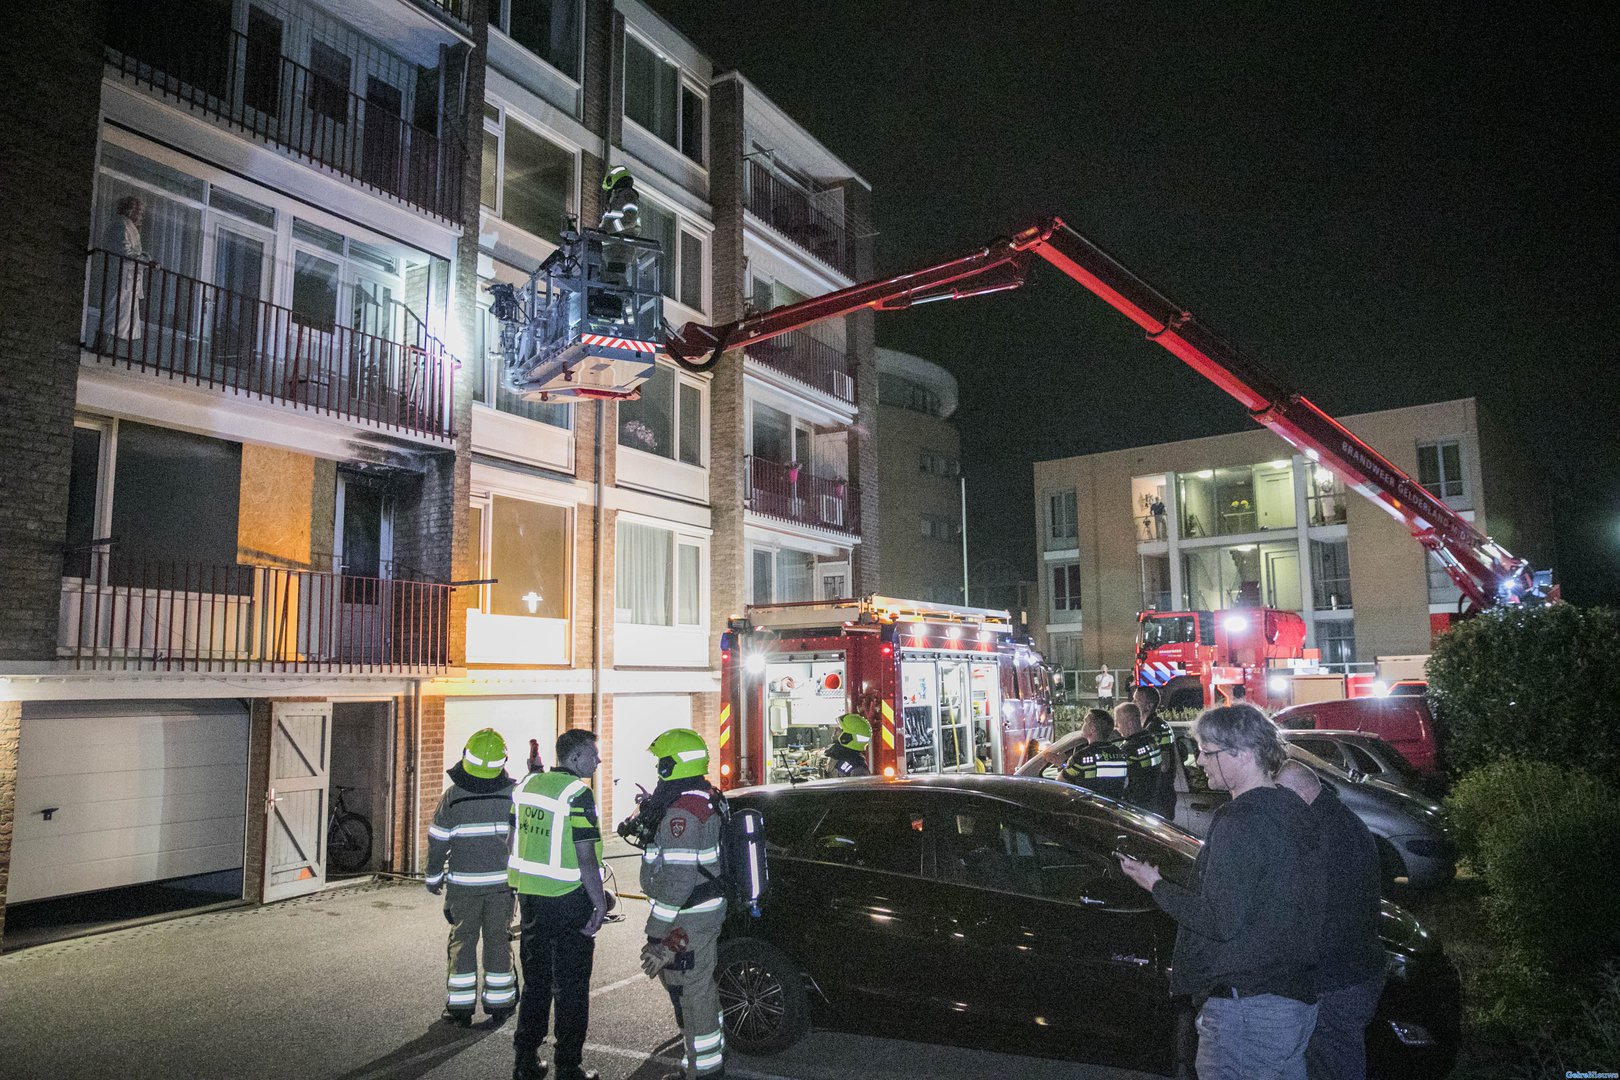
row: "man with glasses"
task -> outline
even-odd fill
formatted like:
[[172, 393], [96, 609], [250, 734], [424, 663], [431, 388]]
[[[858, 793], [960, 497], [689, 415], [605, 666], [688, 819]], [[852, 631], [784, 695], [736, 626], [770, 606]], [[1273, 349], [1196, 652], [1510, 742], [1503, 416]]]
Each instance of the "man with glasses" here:
[[1306, 1080], [1304, 1054], [1317, 1018], [1315, 964], [1323, 906], [1318, 879], [1318, 829], [1308, 808], [1293, 792], [1277, 788], [1274, 777], [1287, 758], [1274, 724], [1253, 705], [1234, 705], [1206, 710], [1195, 725], [1199, 761], [1213, 790], [1227, 790], [1233, 798], [1216, 812], [1190, 882], [1173, 882], [1162, 877], [1156, 866], [1119, 854], [1121, 868], [1179, 923], [1172, 961], [1171, 993], [1190, 995], [1198, 1005], [1196, 1066], [1200, 1080]]

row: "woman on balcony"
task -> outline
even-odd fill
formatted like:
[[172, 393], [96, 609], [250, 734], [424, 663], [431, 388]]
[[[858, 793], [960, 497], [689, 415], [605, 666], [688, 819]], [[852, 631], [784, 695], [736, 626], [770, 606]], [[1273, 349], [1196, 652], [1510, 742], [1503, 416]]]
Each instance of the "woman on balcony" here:
[[143, 333], [141, 310], [145, 297], [145, 286], [141, 264], [152, 261], [143, 248], [140, 228], [145, 216], [145, 205], [137, 196], [126, 196], [116, 202], [116, 215], [107, 230], [104, 246], [116, 259], [118, 278], [110, 312], [103, 312], [102, 325], [103, 335], [110, 330], [113, 338], [132, 341], [140, 339]]

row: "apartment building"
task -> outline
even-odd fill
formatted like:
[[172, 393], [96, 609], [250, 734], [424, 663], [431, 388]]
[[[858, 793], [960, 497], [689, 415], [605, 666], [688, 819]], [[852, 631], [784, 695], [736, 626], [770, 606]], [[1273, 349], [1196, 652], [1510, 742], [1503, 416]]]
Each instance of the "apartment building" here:
[[[955, 379], [940, 366], [922, 358], [885, 348], [878, 348], [880, 457], [881, 591], [886, 595], [957, 604], [963, 603], [962, 495], [959, 434], [949, 420], [957, 408], [958, 391]], [[981, 607], [985, 601], [974, 591], [968, 599]]]
[[[1041, 572], [1037, 633], [1048, 658], [1059, 668], [1131, 667], [1139, 611], [1266, 606], [1298, 611], [1307, 623], [1307, 641], [1330, 666], [1369, 669], [1378, 656], [1422, 654], [1459, 609], [1459, 590], [1404, 527], [1325, 468], [1296, 453], [1269, 431], [1258, 430], [1036, 463], [1036, 512]], [[1515, 554], [1547, 567], [1553, 549], [1537, 474], [1510, 436], [1469, 398], [1342, 418], [1346, 427]]]
[[12, 463], [0, 553], [10, 603], [0, 612], [0, 919], [70, 895], [180, 881], [203, 898], [273, 900], [320, 888], [332, 877], [325, 835], [336, 795], [373, 823], [373, 851], [359, 871], [416, 869], [428, 819], [467, 734], [490, 725], [506, 734], [519, 772], [531, 738], [547, 753], [560, 728], [586, 725], [601, 733], [603, 814], [621, 817], [653, 771], [644, 749], [656, 732], [683, 723], [716, 738], [718, 628], [743, 603], [875, 588], [876, 553], [860, 526], [876, 519], [869, 433], [877, 392], [868, 319], [727, 356], [702, 375], [663, 364], [633, 402], [524, 402], [503, 389], [485, 287], [523, 279], [551, 250], [565, 218], [595, 224], [604, 171], [629, 166], [642, 194], [642, 232], [663, 244], [665, 320], [723, 322], [755, 302], [844, 286], [871, 265], [867, 186], [739, 75], [721, 73], [675, 29], [634, 0], [124, 0], [105, 21], [94, 0], [74, 0], [19, 36], [39, 43], [5, 124], [12, 176], [35, 195], [8, 243], [3, 444]]

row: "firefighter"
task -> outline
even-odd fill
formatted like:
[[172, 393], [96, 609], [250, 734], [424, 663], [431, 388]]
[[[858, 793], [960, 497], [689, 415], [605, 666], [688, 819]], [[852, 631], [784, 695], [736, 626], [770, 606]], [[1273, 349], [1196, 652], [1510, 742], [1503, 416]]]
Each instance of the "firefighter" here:
[[598, 1074], [581, 1066], [589, 1016], [589, 997], [595, 938], [607, 912], [600, 865], [602, 844], [594, 798], [587, 782], [601, 762], [594, 732], [570, 728], [556, 739], [556, 766], [551, 771], [531, 773], [513, 793], [510, 808], [514, 829], [507, 879], [518, 894], [522, 923], [521, 959], [525, 986], [514, 1042], [515, 1060], [512, 1080], [541, 1080], [548, 1068], [537, 1057], [554, 1009], [556, 1080], [597, 1080]]
[[1174, 821], [1176, 802], [1175, 776], [1177, 751], [1175, 732], [1159, 714], [1161, 699], [1160, 690], [1151, 686], [1138, 686], [1133, 693], [1133, 700], [1142, 714], [1142, 730], [1153, 735], [1160, 755], [1159, 772], [1157, 779], [1155, 812], [1168, 821]]
[[639, 212], [633, 176], [625, 166], [615, 166], [608, 171], [603, 180], [602, 189], [605, 194], [605, 205], [598, 227], [605, 231], [629, 237], [640, 237]]
[[1118, 801], [1124, 794], [1127, 765], [1125, 753], [1114, 738], [1113, 719], [1103, 709], [1090, 709], [1082, 722], [1081, 731], [1085, 741], [1074, 750], [1059, 773], [1059, 778]]
[[689, 728], [676, 728], [659, 735], [648, 748], [657, 760], [658, 785], [638, 810], [637, 820], [620, 828], [633, 828], [646, 840], [639, 882], [651, 905], [641, 963], [647, 976], [658, 976], [669, 995], [685, 1042], [684, 1071], [668, 1074], [663, 1080], [695, 1080], [724, 1074], [724, 1034], [715, 977], [718, 938], [726, 913], [720, 848], [724, 823], [708, 779], [709, 751], [703, 739]]
[[1126, 758], [1126, 781], [1123, 795], [1125, 801], [1151, 813], [1156, 813], [1158, 808], [1158, 779], [1161, 759], [1156, 736], [1142, 729], [1141, 712], [1137, 705], [1130, 701], [1116, 705], [1113, 716], [1115, 728], [1119, 735], [1119, 745]]
[[452, 783], [439, 802], [430, 825], [426, 887], [435, 896], [446, 890], [444, 912], [449, 923], [447, 993], [443, 1019], [462, 1026], [470, 1025], [478, 999], [478, 950], [482, 939], [484, 971], [483, 1008], [497, 1024], [509, 1017], [516, 1005], [517, 992], [509, 941], [513, 902], [506, 871], [513, 780], [505, 771], [507, 751], [503, 736], [489, 727], [473, 734], [466, 743], [462, 759], [447, 771]]
[[866, 756], [872, 735], [870, 723], [861, 715], [854, 713], [847, 713], [839, 719], [839, 731], [833, 743], [825, 751], [824, 776], [841, 778], [848, 777], [871, 776], [871, 770]]

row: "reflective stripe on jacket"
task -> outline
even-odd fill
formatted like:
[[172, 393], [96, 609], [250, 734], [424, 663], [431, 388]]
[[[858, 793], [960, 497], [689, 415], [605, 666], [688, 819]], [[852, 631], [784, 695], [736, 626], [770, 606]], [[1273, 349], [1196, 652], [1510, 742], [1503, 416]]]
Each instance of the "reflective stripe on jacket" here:
[[[575, 843], [576, 828], [591, 837], [596, 831], [593, 795], [584, 780], [561, 769], [531, 775], [512, 793], [512, 814], [516, 827], [507, 867], [507, 880], [520, 894], [561, 896], [581, 887], [581, 875]], [[600, 859], [600, 836], [594, 834]]]
[[715, 809], [708, 790], [699, 789], [686, 792], [672, 802], [661, 820], [654, 843], [648, 845], [643, 854], [639, 883], [652, 906], [645, 932], [650, 937], [664, 938], [675, 925], [697, 919], [711, 920], [716, 927], [724, 918], [724, 888], [719, 879], [723, 821]]
[[456, 782], [443, 794], [428, 829], [427, 882], [430, 886], [448, 882], [451, 886], [479, 891], [491, 891], [507, 888], [506, 868], [510, 822], [511, 793], [515, 784], [508, 777], [502, 782], [484, 782], [487, 790], [471, 791]]

